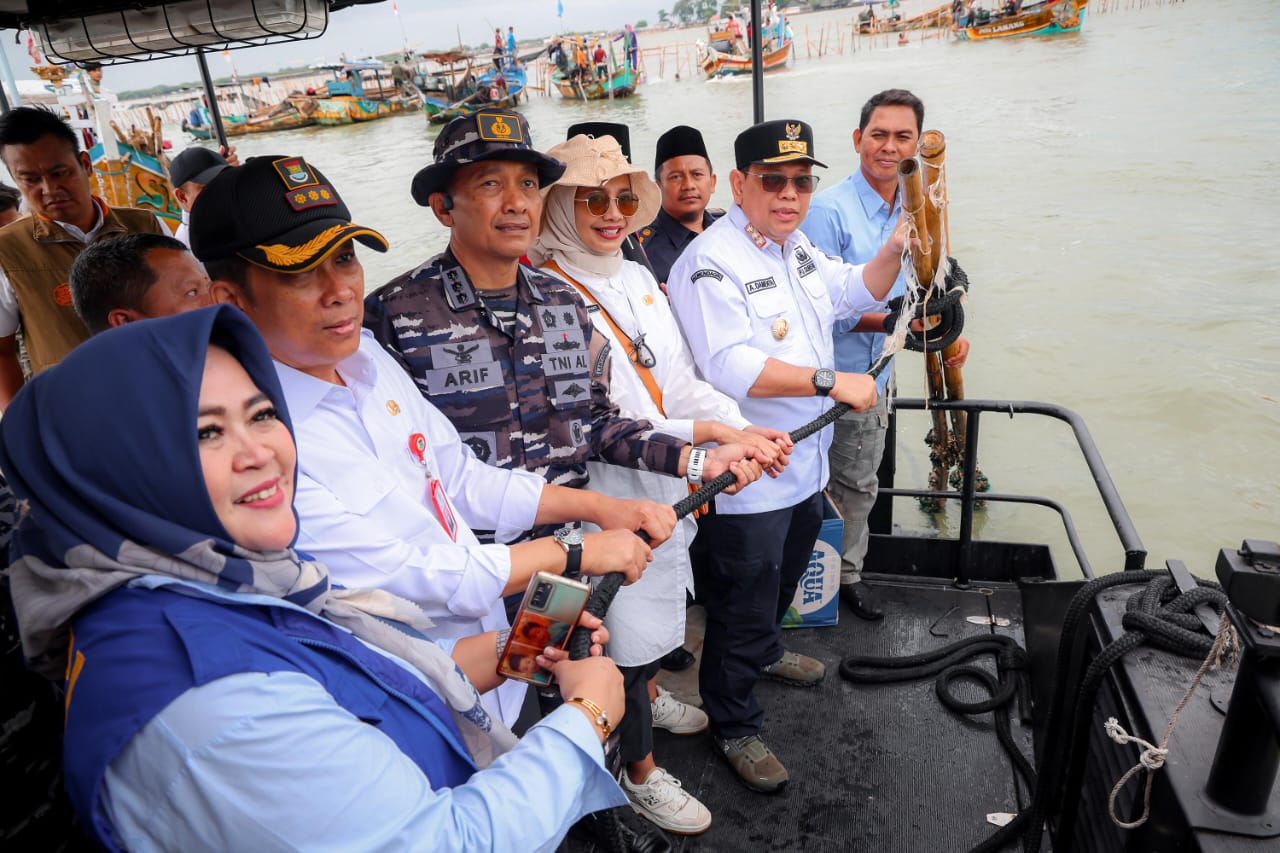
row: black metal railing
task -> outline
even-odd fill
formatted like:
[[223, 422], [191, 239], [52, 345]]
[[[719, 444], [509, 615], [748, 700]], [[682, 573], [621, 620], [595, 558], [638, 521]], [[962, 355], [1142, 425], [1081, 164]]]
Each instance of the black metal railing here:
[[1093, 578], [1094, 572], [1067, 507], [1054, 500], [1037, 496], [977, 492], [977, 466], [971, 463], [977, 459], [981, 413], [988, 412], [1006, 414], [1011, 417], [1018, 414], [1038, 415], [1058, 419], [1069, 424], [1125, 553], [1124, 567], [1126, 571], [1143, 570], [1147, 553], [1087, 427], [1081, 417], [1072, 410], [1057, 405], [1030, 401], [977, 400], [931, 401], [915, 398], [901, 398], [894, 401], [895, 410], [923, 411], [927, 410], [960, 411], [967, 413], [962, 484], [960, 492], [894, 488], [891, 482], [879, 492], [891, 498], [904, 497], [958, 500], [961, 504], [961, 520], [953, 572], [958, 583], [967, 583], [973, 567], [973, 517], [977, 501], [1023, 503], [1047, 507], [1057, 512], [1062, 520], [1068, 541], [1084, 577]]

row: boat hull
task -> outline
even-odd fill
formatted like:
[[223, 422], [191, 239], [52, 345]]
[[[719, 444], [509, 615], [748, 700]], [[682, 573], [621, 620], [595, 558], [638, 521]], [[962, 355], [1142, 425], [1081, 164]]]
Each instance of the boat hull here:
[[[704, 72], [708, 78], [723, 76], [748, 75], [752, 73], [753, 64], [750, 56], [741, 56], [724, 53], [709, 47], [700, 63]], [[785, 68], [790, 56], [792, 43], [788, 41], [779, 48], [764, 53], [762, 57], [763, 71], [768, 72]]]
[[984, 24], [954, 29], [960, 40], [975, 41], [1026, 36], [1052, 36], [1078, 32], [1083, 24], [1088, 0], [1058, 0], [1042, 7], [1030, 10], [1015, 16], [996, 19]]
[[316, 124], [324, 126], [338, 126], [374, 120], [416, 109], [415, 99], [395, 99], [383, 101], [346, 96], [317, 99], [313, 117]]
[[640, 74], [628, 68], [619, 69], [609, 80], [594, 80], [577, 83], [557, 73], [551, 79], [563, 98], [571, 100], [598, 100], [630, 96], [634, 94], [640, 82]]
[[[461, 116], [470, 115], [482, 110], [491, 109], [514, 109], [523, 93], [527, 78], [524, 69], [504, 69], [503, 78], [507, 86], [507, 95], [496, 100], [472, 101], [466, 99], [450, 103], [441, 97], [430, 95], [424, 97], [422, 108], [430, 124], [442, 124]], [[496, 72], [492, 69], [478, 78], [477, 83], [482, 92], [492, 89], [496, 82]]]
[[182, 211], [173, 195], [173, 190], [168, 178], [167, 167], [157, 159], [127, 144], [116, 141], [121, 157], [110, 158], [100, 142], [90, 149], [89, 154], [100, 195], [112, 207], [132, 207], [153, 211], [172, 231], [176, 231], [182, 220]]

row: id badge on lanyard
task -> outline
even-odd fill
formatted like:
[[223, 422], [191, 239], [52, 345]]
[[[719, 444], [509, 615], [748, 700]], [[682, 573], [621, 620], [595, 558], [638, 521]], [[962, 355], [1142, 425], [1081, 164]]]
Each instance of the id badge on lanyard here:
[[409, 438], [409, 450], [414, 459], [423, 469], [427, 482], [426, 498], [440, 524], [452, 541], [457, 541], [458, 524], [449, 499], [440, 480], [433, 476], [426, 458], [427, 444], [425, 435], [421, 433], [413, 433]]

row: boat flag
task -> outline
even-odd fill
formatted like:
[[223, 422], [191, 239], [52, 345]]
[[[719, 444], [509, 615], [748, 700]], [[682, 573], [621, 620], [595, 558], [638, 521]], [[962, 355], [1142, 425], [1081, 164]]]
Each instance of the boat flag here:
[[29, 55], [35, 64], [42, 64], [42, 57], [36, 45], [33, 34], [31, 30], [26, 30], [26, 48]]
[[564, 7], [563, 0], [557, 0], [557, 17], [563, 17], [564, 11]]

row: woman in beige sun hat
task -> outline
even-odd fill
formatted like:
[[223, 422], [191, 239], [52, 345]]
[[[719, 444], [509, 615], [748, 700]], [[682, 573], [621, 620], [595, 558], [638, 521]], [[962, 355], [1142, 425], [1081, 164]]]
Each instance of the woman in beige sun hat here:
[[[761, 448], [780, 467], [785, 464], [786, 434], [750, 426], [734, 402], [701, 379], [665, 295], [647, 268], [623, 257], [622, 240], [657, 217], [662, 192], [644, 170], [630, 163], [613, 137], [578, 135], [546, 152], [567, 166], [558, 182], [545, 188], [541, 232], [528, 255], [537, 267], [574, 285], [586, 303], [600, 308], [591, 312], [594, 330], [609, 340], [613, 354], [609, 396], [626, 416], [651, 420], [657, 430], [698, 444], [735, 442]], [[688, 552], [697, 524], [691, 517], [682, 521], [668, 542], [653, 551], [653, 561], [639, 581], [621, 590], [605, 618], [611, 637], [609, 652], [624, 674], [627, 695], [620, 751], [626, 766], [620, 783], [638, 813], [670, 832], [695, 835], [710, 827], [711, 813], [653, 760], [653, 725], [678, 734], [695, 734], [706, 729], [706, 714], [653, 684], [661, 657], [684, 642], [686, 592], [694, 586]], [[639, 496], [674, 502], [688, 494], [684, 483], [660, 474], [589, 461], [590, 489], [617, 497]]]

